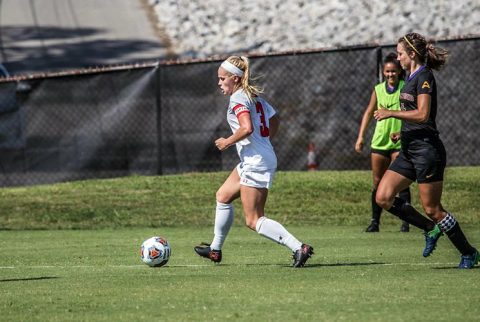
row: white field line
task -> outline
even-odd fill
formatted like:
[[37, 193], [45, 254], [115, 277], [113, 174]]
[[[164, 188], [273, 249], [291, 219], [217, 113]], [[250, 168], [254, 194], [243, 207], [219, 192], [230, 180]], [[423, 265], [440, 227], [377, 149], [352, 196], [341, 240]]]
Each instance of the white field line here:
[[[112, 268], [145, 268], [149, 266], [145, 265], [67, 265], [37, 265], [33, 266], [0, 266], [0, 269], [7, 269], [30, 268], [35, 269], [52, 268], [99, 268], [103, 267]], [[211, 265], [197, 265], [191, 264], [193, 265], [167, 265], [163, 267], [202, 267], [213, 266]]]
[[[421, 263], [420, 263], [366, 263], [361, 265], [345, 263], [328, 263], [320, 264], [315, 265], [319, 268], [344, 267], [364, 266], [366, 265], [385, 266], [445, 266], [458, 265], [458, 263], [450, 262]], [[57, 268], [99, 268], [103, 267], [110, 268], [146, 268], [149, 266], [139, 264], [141, 265], [67, 265], [47, 265], [25, 266], [0, 266], [0, 269], [34, 269]], [[211, 267], [215, 265], [210, 264], [196, 265], [198, 264], [186, 264], [184, 265], [166, 265], [165, 268], [186, 267]], [[252, 264], [236, 264], [232, 266], [252, 266]], [[277, 264], [272, 264], [269, 266], [280, 266]], [[263, 263], [262, 266], [266, 266]]]

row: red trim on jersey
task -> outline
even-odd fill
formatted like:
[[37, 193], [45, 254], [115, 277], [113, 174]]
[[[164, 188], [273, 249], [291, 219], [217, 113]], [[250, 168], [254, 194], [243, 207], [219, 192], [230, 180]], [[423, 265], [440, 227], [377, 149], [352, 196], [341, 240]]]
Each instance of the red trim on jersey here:
[[238, 118], [241, 114], [246, 113], [244, 112], [250, 113], [249, 108], [241, 104], [236, 104], [232, 109], [234, 113], [237, 117]]
[[240, 118], [238, 117], [244, 113], [249, 113], [250, 115], [250, 111], [248, 110], [244, 110], [246, 111], [241, 111], [240, 113], [236, 114], [237, 118]]
[[241, 104], [239, 104], [235, 105], [232, 109], [235, 113], [235, 110], [239, 108], [245, 106]]

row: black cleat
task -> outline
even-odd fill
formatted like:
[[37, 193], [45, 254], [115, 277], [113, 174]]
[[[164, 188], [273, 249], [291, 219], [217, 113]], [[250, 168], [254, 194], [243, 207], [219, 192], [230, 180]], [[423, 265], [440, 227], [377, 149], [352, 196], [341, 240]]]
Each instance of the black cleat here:
[[408, 232], [410, 231], [409, 226], [410, 225], [406, 222], [404, 220], [400, 228], [400, 232]]
[[292, 257], [293, 257], [294, 262], [293, 263], [293, 268], [297, 268], [305, 266], [306, 261], [314, 254], [313, 249], [314, 248], [309, 245], [305, 244], [302, 244], [301, 248], [294, 252]]
[[195, 252], [200, 256], [207, 258], [216, 263], [220, 263], [222, 259], [222, 254], [221, 250], [213, 250], [210, 248], [210, 244], [204, 243], [203, 242], [199, 245], [194, 247]]
[[379, 224], [375, 221], [372, 220], [371, 224], [369, 225], [365, 231], [366, 232], [379, 232]]

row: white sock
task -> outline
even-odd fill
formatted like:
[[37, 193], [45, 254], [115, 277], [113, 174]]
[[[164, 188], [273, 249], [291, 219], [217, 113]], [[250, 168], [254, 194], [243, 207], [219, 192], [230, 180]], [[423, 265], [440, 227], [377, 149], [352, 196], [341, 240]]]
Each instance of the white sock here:
[[212, 242], [210, 246], [211, 248], [217, 250], [222, 250], [221, 249], [231, 227], [233, 222], [234, 216], [234, 210], [232, 204], [226, 204], [217, 202], [215, 218], [214, 233], [214, 237]]
[[291, 234], [279, 223], [264, 216], [259, 218], [256, 224], [256, 231], [261, 235], [271, 240], [276, 242], [289, 248], [293, 251], [295, 251], [301, 248], [302, 243], [299, 241]]

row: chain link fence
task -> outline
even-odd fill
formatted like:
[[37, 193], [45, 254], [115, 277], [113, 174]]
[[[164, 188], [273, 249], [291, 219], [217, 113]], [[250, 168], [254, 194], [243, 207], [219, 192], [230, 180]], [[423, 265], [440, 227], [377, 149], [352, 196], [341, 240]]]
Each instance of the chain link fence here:
[[[231, 135], [226, 119], [228, 97], [222, 95], [217, 86], [217, 69], [221, 60], [185, 63], [159, 63], [20, 77], [0, 82], [0, 186], [17, 186], [85, 179], [123, 176], [132, 174], [151, 175], [203, 171], [231, 170], [238, 161], [234, 146], [221, 154], [212, 143], [217, 137]], [[354, 147], [361, 118], [375, 84], [382, 80], [380, 65], [383, 56], [394, 50], [393, 46], [360, 46], [313, 52], [289, 53], [264, 56], [251, 56], [253, 74], [262, 76], [259, 82], [265, 89], [265, 97], [277, 110], [281, 118], [281, 129], [273, 141], [279, 161], [278, 170], [307, 170], [308, 146], [315, 148], [310, 152], [319, 170], [370, 169], [368, 148], [363, 155], [355, 154]], [[436, 73], [439, 91], [439, 107], [437, 123], [447, 150], [449, 166], [480, 165], [480, 153], [476, 148], [480, 142], [480, 99], [478, 90], [480, 61], [480, 38], [442, 41], [437, 44], [451, 51], [450, 61], [444, 70]], [[373, 120], [365, 139], [370, 140], [374, 127]]]

